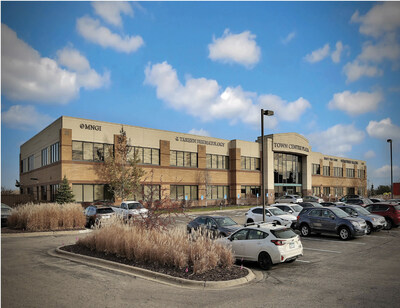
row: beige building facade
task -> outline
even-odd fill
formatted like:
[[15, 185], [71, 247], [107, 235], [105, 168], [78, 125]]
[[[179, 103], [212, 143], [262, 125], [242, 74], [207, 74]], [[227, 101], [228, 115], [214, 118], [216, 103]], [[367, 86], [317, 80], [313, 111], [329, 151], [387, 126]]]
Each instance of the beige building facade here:
[[[107, 183], [101, 176], [99, 171], [109, 150], [112, 150], [122, 132], [126, 135], [128, 143], [139, 156], [141, 166], [145, 172], [142, 181], [141, 191], [136, 194], [136, 199], [145, 200], [151, 194], [159, 199], [183, 200], [193, 206], [203, 206], [223, 203], [228, 204], [261, 204], [261, 143], [238, 140], [228, 140], [99, 121], [62, 116], [22, 145], [20, 149], [20, 181], [22, 194], [34, 194], [35, 200], [52, 201], [62, 180], [65, 175], [73, 189], [76, 201], [87, 203], [114, 199], [109, 191]], [[326, 155], [312, 151], [307, 139], [296, 133], [271, 134], [264, 137], [265, 194], [268, 194], [267, 202], [273, 204], [275, 197], [286, 194], [317, 195], [332, 200], [347, 194], [357, 194], [366, 195], [367, 173], [365, 161]]]

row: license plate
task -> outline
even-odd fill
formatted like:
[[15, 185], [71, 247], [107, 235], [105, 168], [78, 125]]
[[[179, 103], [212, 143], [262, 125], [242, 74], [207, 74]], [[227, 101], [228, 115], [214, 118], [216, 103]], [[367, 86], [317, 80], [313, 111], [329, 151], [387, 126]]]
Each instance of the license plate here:
[[289, 248], [295, 248], [295, 243], [289, 243]]
[[110, 218], [110, 215], [106, 215], [101, 218], [108, 219]]

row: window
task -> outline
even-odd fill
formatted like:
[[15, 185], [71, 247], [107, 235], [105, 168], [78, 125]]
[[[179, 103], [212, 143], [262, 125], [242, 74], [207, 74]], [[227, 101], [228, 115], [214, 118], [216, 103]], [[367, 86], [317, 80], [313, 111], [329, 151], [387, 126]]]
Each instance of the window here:
[[111, 201], [113, 197], [111, 193], [110, 193], [108, 189], [108, 185], [100, 184], [72, 184], [72, 189], [74, 196], [75, 202], [83, 202], [106, 201]]
[[227, 186], [207, 186], [207, 199], [215, 200], [220, 199], [228, 199], [229, 197], [229, 187]]
[[261, 187], [259, 186], [246, 186], [242, 185], [241, 188], [241, 198], [256, 198], [257, 196], [261, 196]]
[[334, 189], [334, 193], [335, 197], [339, 197], [343, 196], [343, 187], [335, 187]]
[[170, 188], [170, 198], [173, 200], [186, 200], [187, 197], [187, 200], [198, 200], [198, 186], [190, 185], [171, 185]]
[[72, 160], [79, 161], [96, 161], [94, 162], [104, 161], [104, 159], [110, 157], [110, 155], [113, 155], [113, 145], [111, 144], [96, 143], [88, 142], [76, 141], [72, 141]]
[[274, 153], [274, 183], [283, 184], [281, 183], [302, 184], [302, 160], [300, 156], [290, 154], [280, 153]]
[[241, 159], [241, 169], [244, 170], [260, 170], [260, 159], [258, 158], [252, 157], [248, 157], [242, 156]]
[[330, 187], [323, 187], [323, 195], [328, 196], [330, 195]]
[[229, 169], [229, 156], [218, 155], [214, 154], [207, 154], [206, 156], [207, 164], [207, 168], [210, 169]]
[[46, 166], [48, 163], [48, 148], [44, 148], [46, 149], [42, 149], [41, 154], [41, 166]]
[[47, 186], [41, 186], [41, 200], [45, 200], [43, 201], [47, 200]]
[[320, 175], [320, 164], [312, 164], [312, 174], [315, 175]]
[[346, 176], [350, 178], [354, 178], [355, 176], [355, 170], [352, 168], [346, 168]]
[[160, 200], [161, 185], [141, 185], [140, 191], [136, 193], [135, 192], [134, 199], [137, 200], [141, 200], [147, 202], [151, 202], [156, 200]]
[[334, 176], [337, 177], [343, 177], [343, 168], [338, 167], [334, 167]]
[[28, 157], [28, 171], [30, 171], [34, 169], [34, 155], [32, 155]]
[[75, 141], [73, 141], [72, 144], [72, 160], [83, 160], [83, 142]]
[[93, 146], [94, 161], [104, 161], [104, 145], [101, 143], [95, 143]]
[[57, 142], [50, 146], [50, 163], [52, 163], [56, 162], [60, 160], [59, 149], [59, 142]]
[[55, 197], [57, 193], [59, 186], [59, 184], [52, 184], [54, 185], [50, 185], [50, 201], [54, 202], [55, 201]]
[[323, 166], [323, 175], [326, 176], [330, 176], [330, 167], [328, 166]]
[[138, 147], [134, 146], [136, 147], [132, 147], [136, 153], [137, 157], [142, 164], [159, 165], [159, 149], [151, 148]]
[[358, 169], [358, 178], [363, 179], [365, 178], [365, 170], [361, 169]]
[[171, 166], [190, 167], [197, 168], [197, 153], [190, 152], [176, 151], [171, 150], [170, 153], [170, 164]]
[[318, 196], [320, 196], [320, 187], [318, 186], [314, 186], [313, 185], [312, 190], [313, 195]]

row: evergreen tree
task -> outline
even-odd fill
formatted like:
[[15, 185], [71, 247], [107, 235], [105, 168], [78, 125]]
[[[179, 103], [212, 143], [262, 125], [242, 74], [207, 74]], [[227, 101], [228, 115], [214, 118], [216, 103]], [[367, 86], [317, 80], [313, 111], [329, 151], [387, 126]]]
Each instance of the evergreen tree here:
[[62, 183], [61, 183], [56, 195], [55, 201], [59, 204], [70, 203], [75, 201], [74, 198], [74, 196], [72, 190], [69, 185], [68, 181], [65, 175], [64, 176]]

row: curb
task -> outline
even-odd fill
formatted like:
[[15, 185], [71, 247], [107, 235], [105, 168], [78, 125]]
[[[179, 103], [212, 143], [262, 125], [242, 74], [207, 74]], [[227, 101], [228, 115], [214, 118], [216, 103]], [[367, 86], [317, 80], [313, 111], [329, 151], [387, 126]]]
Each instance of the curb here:
[[85, 230], [81, 230], [61, 231], [56, 231], [36, 232], [32, 232], [12, 233], [1, 233], [1, 237], [4, 238], [25, 237], [32, 237], [45, 236], [66, 235], [73, 235], [84, 234], [92, 232], [94, 230], [88, 229], [83, 229]]
[[49, 255], [88, 265], [129, 275], [169, 285], [193, 289], [205, 289], [212, 290], [221, 289], [238, 286], [248, 283], [256, 278], [255, 274], [250, 269], [246, 268], [249, 273], [247, 276], [238, 279], [225, 281], [199, 281], [191, 280], [175, 277], [161, 273], [154, 272], [149, 270], [131, 266], [111, 261], [73, 253], [61, 250], [62, 245], [54, 249], [48, 251]]

